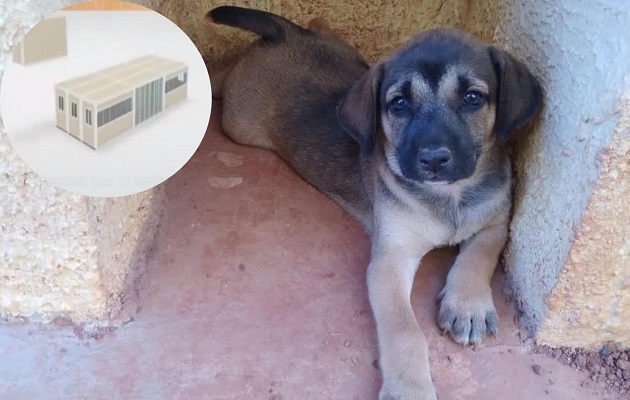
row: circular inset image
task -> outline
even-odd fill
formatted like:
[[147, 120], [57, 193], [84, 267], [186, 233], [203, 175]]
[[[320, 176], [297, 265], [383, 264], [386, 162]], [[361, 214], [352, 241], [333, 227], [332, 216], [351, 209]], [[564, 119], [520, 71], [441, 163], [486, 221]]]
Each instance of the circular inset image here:
[[154, 187], [173, 175], [188, 161], [200, 144], [208, 125], [211, 111], [211, 87], [205, 64], [198, 50], [185, 33], [172, 22], [158, 13], [130, 3], [116, 2], [120, 5], [129, 4], [131, 10], [89, 10], [90, 1], [80, 8], [59, 11], [31, 29], [15, 49], [12, 60], [8, 60], [0, 88], [0, 111], [10, 142], [27, 165], [51, 184], [79, 194], [98, 197], [114, 197], [134, 194]]

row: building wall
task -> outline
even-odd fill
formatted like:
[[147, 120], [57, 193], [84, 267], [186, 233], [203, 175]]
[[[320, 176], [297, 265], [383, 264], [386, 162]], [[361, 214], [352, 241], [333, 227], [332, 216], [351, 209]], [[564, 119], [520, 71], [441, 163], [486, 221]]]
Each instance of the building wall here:
[[185, 99], [187, 95], [187, 83], [179, 87], [170, 91], [170, 92], [165, 94], [165, 107], [167, 108], [179, 101]]
[[133, 127], [133, 111], [128, 113], [98, 128], [97, 133], [97, 147], [100, 147], [112, 139]]
[[66, 22], [65, 18], [52, 18], [43, 21], [35, 27], [29, 31], [28, 35], [25, 36], [20, 45], [20, 57], [15, 61], [24, 64], [29, 64], [67, 55]]

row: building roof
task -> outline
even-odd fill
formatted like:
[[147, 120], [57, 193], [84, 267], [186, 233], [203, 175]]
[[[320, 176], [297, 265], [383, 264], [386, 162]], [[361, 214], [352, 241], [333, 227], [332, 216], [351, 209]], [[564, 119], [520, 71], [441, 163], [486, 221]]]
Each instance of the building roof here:
[[164, 75], [183, 71], [188, 67], [185, 63], [151, 55], [148, 55], [85, 75], [61, 82], [56, 85], [57, 88], [66, 91], [80, 99], [94, 104], [98, 104], [131, 91]]

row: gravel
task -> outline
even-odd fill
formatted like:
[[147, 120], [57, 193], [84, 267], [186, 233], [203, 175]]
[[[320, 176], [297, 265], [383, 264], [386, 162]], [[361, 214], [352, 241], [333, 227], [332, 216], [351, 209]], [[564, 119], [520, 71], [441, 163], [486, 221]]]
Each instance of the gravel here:
[[558, 360], [562, 363], [571, 367], [589, 374], [591, 380], [595, 382], [605, 382], [607, 386], [622, 394], [630, 393], [630, 350], [624, 350], [618, 349], [613, 343], [602, 347], [601, 351], [589, 351], [581, 349], [564, 347], [558, 348], [553, 348], [546, 346], [537, 346], [534, 351], [539, 354], [545, 354]]

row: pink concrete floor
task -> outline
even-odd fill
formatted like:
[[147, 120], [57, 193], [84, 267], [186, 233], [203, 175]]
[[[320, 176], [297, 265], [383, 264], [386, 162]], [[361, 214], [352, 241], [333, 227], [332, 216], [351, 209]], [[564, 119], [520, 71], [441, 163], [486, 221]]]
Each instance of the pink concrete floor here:
[[[368, 259], [369, 242], [359, 226], [323, 195], [307, 185], [271, 153], [235, 145], [219, 133], [216, 108], [208, 135], [191, 161], [165, 184], [167, 202], [145, 276], [138, 288], [141, 309], [132, 322], [112, 332], [90, 338], [76, 335], [70, 327], [26, 323], [0, 326], [0, 399], [15, 400], [128, 399], [132, 400], [217, 399], [332, 399], [339, 400], [376, 399], [380, 381], [376, 360], [374, 323], [368, 306], [364, 274]], [[417, 276], [413, 297], [416, 314], [430, 341], [433, 374], [441, 400], [509, 399], [514, 400], [620, 400], [601, 385], [589, 382], [587, 376], [543, 355], [530, 354], [519, 339], [519, 331], [514, 322], [514, 312], [501, 293], [501, 276], [495, 277], [495, 296], [502, 319], [499, 336], [474, 350], [458, 346], [436, 329], [436, 298], [455, 255], [451, 249], [432, 253]], [[539, 375], [533, 371], [534, 364], [541, 367]]]

